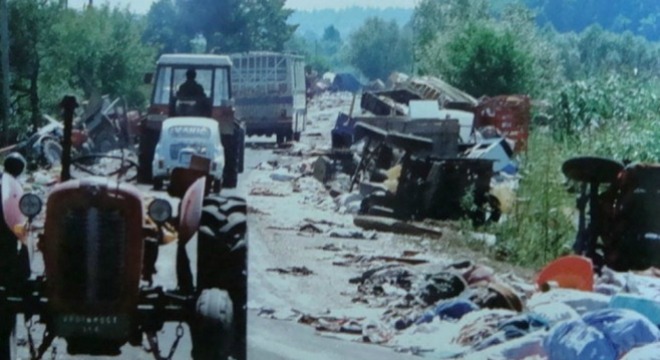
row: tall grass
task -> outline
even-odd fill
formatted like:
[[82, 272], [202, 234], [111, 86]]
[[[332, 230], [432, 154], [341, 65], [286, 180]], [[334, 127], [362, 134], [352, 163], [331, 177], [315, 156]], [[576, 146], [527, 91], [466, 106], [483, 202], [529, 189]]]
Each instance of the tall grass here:
[[572, 209], [575, 203], [573, 196], [566, 191], [565, 183], [561, 170], [561, 164], [565, 160], [567, 149], [546, 133], [535, 132], [530, 136], [529, 149], [521, 159], [520, 181], [513, 206], [505, 221], [491, 229], [499, 239], [495, 250], [498, 258], [517, 264], [533, 266], [542, 264], [560, 255], [569, 251], [575, 234]]

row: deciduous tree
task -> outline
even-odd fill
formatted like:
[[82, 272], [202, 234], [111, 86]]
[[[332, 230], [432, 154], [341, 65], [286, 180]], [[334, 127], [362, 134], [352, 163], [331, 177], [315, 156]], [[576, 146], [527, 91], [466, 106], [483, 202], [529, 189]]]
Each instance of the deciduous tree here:
[[411, 65], [411, 60], [410, 53], [411, 45], [409, 36], [403, 36], [402, 32], [395, 21], [388, 22], [378, 18], [370, 18], [365, 21], [364, 25], [351, 35], [348, 44], [347, 59], [349, 63], [358, 69], [368, 78], [372, 80], [377, 79], [385, 79], [394, 71], [400, 71], [409, 72]]

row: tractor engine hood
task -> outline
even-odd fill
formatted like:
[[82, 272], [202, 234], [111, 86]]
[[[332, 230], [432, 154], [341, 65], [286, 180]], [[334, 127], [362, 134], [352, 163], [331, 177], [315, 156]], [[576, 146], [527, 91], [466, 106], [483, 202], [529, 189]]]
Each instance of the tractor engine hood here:
[[[113, 338], [124, 338], [129, 330], [130, 315], [137, 305], [143, 253], [142, 231], [143, 219], [143, 206], [139, 191], [132, 185], [113, 182], [103, 178], [89, 178], [82, 180], [71, 180], [56, 186], [48, 198], [44, 234], [39, 243], [44, 256], [49, 306], [55, 317], [55, 335], [66, 337], [82, 337], [91, 336]], [[109, 322], [95, 327], [84, 326], [85, 322], [101, 317]]]

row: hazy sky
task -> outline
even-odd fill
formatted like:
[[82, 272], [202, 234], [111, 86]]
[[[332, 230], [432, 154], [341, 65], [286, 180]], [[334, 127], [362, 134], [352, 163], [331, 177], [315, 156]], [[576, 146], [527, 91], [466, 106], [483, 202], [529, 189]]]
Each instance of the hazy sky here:
[[[413, 8], [417, 0], [287, 0], [287, 7], [298, 10], [309, 10], [327, 8], [331, 8], [336, 9], [351, 6], [378, 7], [398, 7]], [[151, 5], [155, 0], [94, 0], [94, 4], [100, 4], [108, 2], [113, 5], [118, 5], [123, 7], [128, 5], [131, 11], [139, 13], [146, 13], [149, 9]], [[75, 8], [81, 8], [90, 1], [88, 0], [68, 0], [69, 6]]]

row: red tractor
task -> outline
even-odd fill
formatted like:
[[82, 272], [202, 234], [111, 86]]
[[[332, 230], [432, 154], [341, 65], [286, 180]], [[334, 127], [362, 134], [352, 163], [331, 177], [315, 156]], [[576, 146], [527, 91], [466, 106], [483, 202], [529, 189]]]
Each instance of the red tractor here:
[[[158, 346], [158, 333], [167, 321], [179, 323], [172, 349], [177, 346], [187, 323], [192, 341], [192, 359], [245, 359], [247, 272], [246, 203], [242, 198], [216, 195], [204, 196], [206, 183], [203, 175], [192, 182], [179, 199], [163, 198], [150, 200], [136, 187], [118, 179], [132, 166], [122, 159], [119, 173], [71, 178], [70, 165], [87, 166], [87, 160], [71, 159], [70, 140], [75, 98], [67, 97], [63, 102], [65, 117], [61, 182], [54, 186], [47, 199], [43, 231], [38, 234], [37, 251], [43, 258], [44, 274], [31, 274], [31, 258], [27, 250], [31, 224], [40, 214], [43, 202], [36, 194], [24, 194], [16, 178], [23, 169], [14, 157], [7, 158], [2, 176], [2, 213], [0, 227], [0, 359], [14, 358], [14, 331], [17, 325], [17, 315], [22, 314], [28, 329], [28, 342], [31, 358], [39, 359], [46, 353], [55, 338], [64, 338], [68, 354], [103, 355], [119, 355], [124, 344], [142, 345], [145, 338], [155, 359], [164, 359]], [[159, 250], [168, 240], [176, 240], [176, 287], [168, 290], [154, 281]], [[196, 241], [197, 266], [191, 266], [185, 244]], [[45, 328], [39, 345], [29, 329], [36, 324]]]
[[[234, 188], [237, 184], [237, 175], [243, 171], [244, 142], [245, 132], [241, 124], [235, 120], [230, 80], [232, 63], [228, 56], [204, 54], [165, 54], [159, 57], [151, 101], [147, 116], [141, 121], [140, 128], [138, 156], [139, 161], [138, 182], [151, 183], [153, 179], [153, 167], [155, 149], [160, 138], [163, 123], [166, 119], [176, 117], [204, 117], [218, 121], [225, 160], [222, 183], [222, 188]], [[151, 83], [152, 73], [145, 77], [146, 83]], [[173, 152], [173, 156], [178, 156], [178, 152]]]

